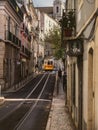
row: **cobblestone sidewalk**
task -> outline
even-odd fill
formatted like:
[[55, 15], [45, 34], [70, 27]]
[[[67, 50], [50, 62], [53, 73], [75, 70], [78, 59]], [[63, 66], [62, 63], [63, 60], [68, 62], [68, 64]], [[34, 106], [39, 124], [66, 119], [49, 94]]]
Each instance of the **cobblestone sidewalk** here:
[[51, 111], [50, 113], [48, 122], [46, 130], [75, 130], [75, 128], [72, 121], [71, 117], [68, 111], [68, 109], [69, 108], [65, 107], [65, 100], [64, 96], [65, 96], [62, 87], [63, 89], [62, 84], [60, 84], [59, 88], [59, 92], [60, 93], [56, 94], [56, 89], [55, 91], [53, 100], [52, 105]]

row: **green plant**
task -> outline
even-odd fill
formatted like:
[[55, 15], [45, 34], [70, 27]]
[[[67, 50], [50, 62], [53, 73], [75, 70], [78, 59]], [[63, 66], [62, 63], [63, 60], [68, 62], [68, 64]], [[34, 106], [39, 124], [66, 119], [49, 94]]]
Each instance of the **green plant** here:
[[71, 11], [65, 13], [65, 15], [63, 17], [62, 22], [61, 20], [62, 27], [68, 29], [72, 29], [73, 30], [74, 29], [76, 25], [75, 18], [75, 13], [72, 9]]

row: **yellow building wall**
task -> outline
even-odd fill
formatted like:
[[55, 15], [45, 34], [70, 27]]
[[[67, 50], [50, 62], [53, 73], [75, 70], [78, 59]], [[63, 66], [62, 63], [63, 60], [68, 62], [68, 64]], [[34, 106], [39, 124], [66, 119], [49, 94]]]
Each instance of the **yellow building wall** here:
[[87, 120], [87, 106], [88, 92], [88, 83], [87, 85], [88, 81], [88, 61], [87, 48], [87, 44], [88, 43], [84, 44], [84, 50], [83, 63], [83, 122], [85, 122], [86, 124]]
[[97, 23], [96, 26], [97, 24], [96, 28], [95, 41], [95, 49], [94, 47], [95, 52], [94, 65], [95, 63], [94, 68], [94, 74], [95, 72], [94, 79], [95, 93], [95, 130], [98, 130], [98, 17], [97, 19]]

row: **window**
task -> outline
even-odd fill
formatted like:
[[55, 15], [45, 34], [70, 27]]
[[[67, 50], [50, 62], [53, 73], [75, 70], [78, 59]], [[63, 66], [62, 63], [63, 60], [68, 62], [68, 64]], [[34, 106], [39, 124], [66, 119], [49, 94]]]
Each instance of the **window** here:
[[18, 36], [18, 26], [19, 25], [15, 24], [15, 35]]
[[59, 7], [57, 5], [56, 10], [57, 14], [59, 11]]
[[10, 31], [10, 25], [11, 19], [9, 15], [8, 20], [8, 31]]

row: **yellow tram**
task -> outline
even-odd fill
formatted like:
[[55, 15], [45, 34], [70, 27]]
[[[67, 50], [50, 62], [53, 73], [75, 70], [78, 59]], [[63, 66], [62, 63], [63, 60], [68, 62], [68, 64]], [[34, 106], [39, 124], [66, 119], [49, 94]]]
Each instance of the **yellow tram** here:
[[48, 58], [50, 59], [44, 59], [44, 63], [43, 68], [45, 71], [50, 71], [54, 70], [54, 59]]

